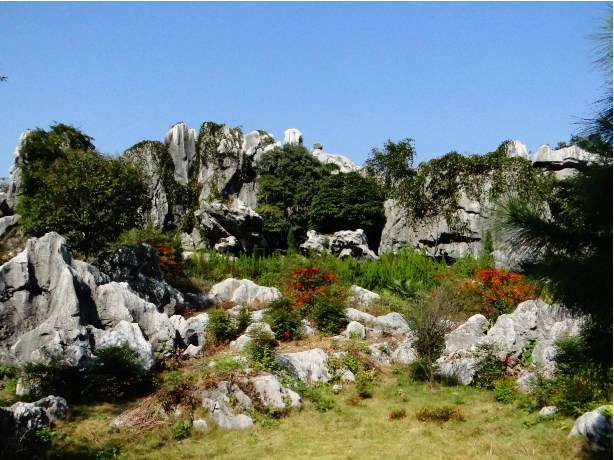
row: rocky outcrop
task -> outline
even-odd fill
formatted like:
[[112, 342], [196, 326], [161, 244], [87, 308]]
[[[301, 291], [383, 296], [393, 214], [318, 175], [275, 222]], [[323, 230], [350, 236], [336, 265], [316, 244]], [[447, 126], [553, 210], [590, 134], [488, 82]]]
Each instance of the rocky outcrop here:
[[187, 127], [182, 121], [173, 126], [167, 133], [164, 140], [164, 144], [166, 145], [174, 165], [174, 178], [180, 184], [184, 185], [188, 183], [190, 170], [196, 153], [196, 131]]
[[238, 353], [242, 351], [253, 339], [252, 337], [254, 333], [267, 334], [271, 340], [275, 341], [275, 336], [269, 324], [262, 322], [257, 322], [249, 325], [244, 333], [235, 340], [230, 343], [230, 349]]
[[222, 282], [214, 285], [209, 293], [210, 297], [214, 303], [226, 302], [227, 301], [242, 305], [258, 305], [263, 306], [281, 297], [281, 292], [275, 288], [261, 286], [257, 285], [251, 281], [246, 279], [240, 280], [232, 278], [228, 278]]
[[302, 352], [281, 354], [276, 356], [275, 360], [279, 363], [280, 367], [288, 371], [293, 378], [300, 380], [308, 384], [312, 384], [316, 382], [321, 382], [325, 383], [329, 381], [331, 376], [328, 370], [328, 355], [322, 350], [318, 348]]
[[293, 128], [286, 130], [284, 133], [284, 139], [283, 144], [298, 144], [302, 145], [303, 143], [303, 137], [301, 132], [294, 128]]
[[102, 272], [109, 276], [110, 280], [117, 282], [127, 282], [132, 290], [141, 298], [156, 305], [162, 311], [168, 315], [172, 315], [182, 312], [186, 307], [184, 299], [181, 293], [164, 282], [164, 275], [159, 265], [157, 253], [150, 245], [143, 243], [138, 243], [124, 246], [119, 249], [101, 254], [92, 264]]
[[253, 384], [262, 404], [268, 407], [273, 407], [278, 409], [282, 409], [288, 407], [301, 407], [301, 398], [297, 393], [281, 385], [278, 379], [275, 375], [267, 374], [262, 374], [252, 378], [250, 380]]
[[319, 234], [315, 230], [311, 230], [307, 232], [307, 239], [304, 243], [300, 245], [300, 249], [303, 254], [308, 255], [312, 252], [321, 253], [324, 251], [329, 251], [330, 243], [330, 239], [328, 236]]
[[227, 393], [227, 386], [221, 384], [226, 382], [219, 383], [218, 390], [207, 390], [203, 392], [202, 406], [209, 411], [214, 421], [221, 427], [228, 429], [245, 429], [253, 426], [253, 421], [249, 416], [242, 414], [235, 415], [228, 406], [230, 399]]
[[21, 215], [8, 215], [10, 216], [0, 217], [0, 238], [4, 236], [8, 231], [16, 225], [20, 219]]
[[63, 397], [49, 396], [32, 403], [18, 402], [9, 407], [0, 407], [0, 425], [3, 429], [3, 434], [7, 435], [33, 437], [37, 430], [63, 417], [69, 409], [66, 401]]
[[510, 140], [507, 145], [507, 156], [511, 158], [512, 157], [519, 157], [531, 161], [531, 157], [526, 148], [526, 146], [519, 141], [515, 140]]
[[335, 233], [331, 239], [330, 244], [330, 252], [342, 259], [348, 257], [353, 257], [359, 260], [375, 260], [379, 258], [374, 252], [369, 249], [367, 237], [363, 229], [358, 229], [354, 231], [340, 231]]
[[169, 206], [169, 201], [166, 188], [163, 180], [164, 168], [168, 166], [166, 164], [167, 147], [159, 142], [145, 141], [125, 151], [123, 156], [139, 167], [148, 188], [148, 192], [152, 202], [151, 213], [150, 214], [153, 224], [159, 227], [170, 227], [174, 220], [172, 210]]
[[599, 161], [599, 156], [594, 154], [590, 154], [579, 147], [575, 145], [555, 150], [548, 145], [541, 145], [537, 151], [533, 159], [533, 165], [536, 167], [556, 172], [555, 173], [558, 179], [566, 179], [574, 176], [577, 172], [578, 167], [584, 164]]
[[461, 325], [449, 333], [445, 335], [445, 342], [446, 346], [444, 354], [450, 354], [462, 350], [470, 350], [474, 349], [475, 345], [484, 338], [489, 326], [488, 320], [482, 314], [476, 314], [467, 320], [467, 322]]
[[347, 326], [343, 334], [345, 336], [349, 338], [356, 337], [362, 340], [366, 339], [366, 328], [360, 323], [356, 321], [351, 321]]
[[179, 344], [184, 347], [189, 347], [190, 345], [203, 347], [206, 343], [204, 333], [209, 320], [209, 317], [207, 313], [202, 313], [186, 320], [183, 316], [177, 315], [170, 317], [170, 321], [177, 332]]
[[459, 205], [459, 213], [462, 219], [468, 223], [469, 229], [467, 233], [462, 235], [450, 229], [444, 217], [439, 217], [432, 222], [411, 224], [403, 210], [394, 200], [390, 199], [384, 203], [386, 222], [382, 235], [379, 248], [379, 254], [390, 252], [396, 253], [408, 245], [412, 247], [423, 248], [429, 256], [440, 258], [453, 259], [469, 255], [476, 257], [480, 254], [482, 247], [481, 239], [485, 236], [487, 230], [491, 228], [492, 224], [478, 203], [472, 202], [466, 199], [462, 199]]
[[351, 160], [344, 156], [340, 155], [324, 153], [322, 150], [323, 146], [321, 143], [317, 142], [313, 144], [313, 148], [310, 153], [318, 159], [321, 163], [326, 164], [333, 164], [338, 166], [339, 168], [336, 173], [340, 172], [345, 173], [353, 172], [362, 170], [362, 168], [354, 164]]
[[418, 359], [419, 357], [417, 352], [413, 345], [415, 339], [412, 335], [408, 335], [406, 338], [401, 341], [396, 349], [392, 354], [391, 357], [394, 362], [401, 364], [409, 364]]
[[14, 211], [17, 205], [22, 192], [21, 189], [21, 182], [22, 172], [19, 165], [23, 163], [23, 159], [21, 156], [21, 150], [28, 136], [33, 131], [27, 130], [20, 135], [17, 147], [15, 148], [13, 158], [13, 164], [9, 171], [9, 186], [6, 195], [6, 207], [10, 208], [11, 211]]
[[265, 239], [262, 232], [263, 225], [261, 217], [240, 200], [236, 199], [229, 206], [219, 201], [208, 202], [202, 201], [200, 210], [195, 213], [195, 217], [199, 220], [200, 226], [205, 236], [209, 241], [211, 246], [218, 244], [221, 240], [226, 239], [225, 246], [230, 247], [234, 245], [228, 241], [228, 237], [234, 237], [240, 244], [242, 250], [251, 253], [256, 246], [262, 249], [268, 248], [268, 244]]
[[389, 345], [385, 342], [372, 344], [368, 347], [371, 357], [380, 364], [386, 366], [390, 366], [391, 362], [391, 351]]
[[[160, 274], [157, 264], [141, 264], [137, 262], [150, 259], [137, 257], [140, 250], [147, 254], [151, 248], [146, 245], [104, 259], [106, 263], [102, 265], [111, 276], [104, 273], [95, 266], [73, 259], [67, 251], [65, 239], [54, 232], [41, 237], [28, 240], [24, 251], [0, 267], [0, 323], [2, 327], [0, 339], [0, 361], [16, 365], [47, 360], [51, 355], [55, 355], [67, 365], [83, 367], [100, 348], [126, 345], [137, 352], [139, 362], [144, 369], [150, 369], [154, 363], [154, 356], [163, 354], [175, 347], [176, 329], [165, 312], [165, 303], [151, 303], [138, 295], [128, 282], [116, 282], [111, 279], [132, 279], [134, 274], [157, 278]], [[154, 296], [154, 301], [164, 297]]]
[[576, 420], [570, 433], [569, 437], [576, 436], [585, 436], [594, 451], [599, 451], [609, 435], [611, 441], [612, 431], [611, 419], [601, 414], [608, 407], [611, 415], [612, 411], [612, 406], [601, 406], [593, 411], [585, 413]]
[[372, 304], [372, 303], [381, 299], [379, 295], [373, 292], [363, 288], [359, 286], [353, 285], [350, 289], [350, 296], [346, 300], [347, 305], [354, 305], [362, 307], [367, 307]]

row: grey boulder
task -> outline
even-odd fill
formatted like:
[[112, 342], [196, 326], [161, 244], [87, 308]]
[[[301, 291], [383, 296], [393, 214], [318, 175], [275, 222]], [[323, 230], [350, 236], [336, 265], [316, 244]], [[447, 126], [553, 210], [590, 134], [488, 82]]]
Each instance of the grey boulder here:
[[241, 280], [229, 278], [213, 286], [209, 293], [210, 297], [214, 303], [226, 302], [227, 301], [242, 305], [265, 305], [277, 299], [281, 298], [281, 292], [275, 288], [260, 286], [251, 281], [245, 279]]
[[318, 382], [326, 383], [330, 380], [331, 376], [328, 370], [328, 355], [321, 349], [318, 348], [302, 352], [281, 354], [276, 356], [275, 360], [279, 363], [280, 367], [289, 372], [293, 378], [300, 380], [308, 384]]
[[576, 420], [569, 436], [577, 436], [582, 435], [586, 437], [593, 450], [598, 451], [600, 448], [607, 435], [612, 435], [612, 426], [610, 420], [600, 413], [605, 409], [609, 407], [611, 412], [613, 406], [601, 406], [593, 411], [585, 413]]
[[9, 407], [4, 407], [0, 408], [0, 420], [9, 425], [13, 435], [18, 436], [33, 435], [35, 431], [43, 427], [64, 416], [69, 408], [64, 398], [55, 396], [49, 396], [32, 403], [18, 402]]
[[262, 404], [268, 407], [272, 407], [281, 409], [287, 407], [301, 407], [301, 397], [295, 392], [282, 386], [275, 375], [267, 374], [263, 374], [252, 378], [250, 380], [253, 384]]

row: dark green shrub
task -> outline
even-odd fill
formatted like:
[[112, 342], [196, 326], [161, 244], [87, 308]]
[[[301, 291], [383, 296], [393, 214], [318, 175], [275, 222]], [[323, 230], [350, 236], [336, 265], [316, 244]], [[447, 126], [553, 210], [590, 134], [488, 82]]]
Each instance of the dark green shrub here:
[[4, 365], [0, 365], [0, 379], [5, 379], [4, 387], [6, 390], [11, 392], [15, 390], [17, 382], [18, 382], [20, 374], [19, 369], [11, 366]]
[[267, 307], [267, 311], [263, 320], [268, 323], [273, 331], [277, 340], [286, 341], [296, 339], [301, 337], [301, 316], [299, 312], [295, 311], [292, 301], [286, 298], [281, 298], [274, 301]]
[[137, 360], [138, 354], [126, 345], [117, 347], [108, 347], [97, 351], [90, 362], [85, 368], [81, 369], [65, 365], [63, 356], [46, 352], [47, 361], [43, 363], [27, 363], [23, 369], [22, 378], [25, 387], [30, 389], [29, 397], [33, 399], [39, 399], [50, 394], [63, 396], [71, 402], [85, 398], [102, 401], [111, 401], [123, 397], [138, 395], [151, 389], [151, 376], [144, 372]]
[[511, 403], [515, 398], [515, 390], [514, 392], [515, 382], [512, 380], [508, 379], [504, 379], [498, 381], [494, 383], [494, 395], [496, 400], [503, 403]]
[[385, 221], [384, 203], [384, 195], [381, 188], [373, 179], [365, 178], [357, 172], [335, 174], [321, 181], [311, 204], [309, 226], [321, 233], [330, 234], [342, 230], [355, 230], [360, 228], [365, 231], [370, 245], [373, 249], [378, 244]]
[[247, 328], [251, 323], [251, 313], [247, 306], [243, 306], [243, 307], [239, 309], [238, 314], [233, 318], [232, 325], [234, 329], [236, 337], [237, 336], [241, 335]]
[[476, 364], [476, 377], [474, 380], [474, 385], [480, 388], [494, 389], [496, 383], [506, 378], [506, 363], [497, 357], [495, 347], [492, 345], [481, 345], [479, 348], [480, 357]]
[[322, 394], [322, 390], [317, 386], [309, 386], [305, 383], [301, 381], [297, 381], [295, 384], [295, 388], [298, 393], [303, 397], [311, 401], [315, 410], [321, 413], [326, 412], [334, 407], [334, 403], [332, 399], [327, 398]]
[[425, 358], [419, 358], [408, 365], [408, 373], [411, 380], [419, 382], [424, 382], [428, 381], [430, 377], [427, 359]]
[[316, 326], [316, 328], [323, 332], [330, 334], [337, 334], [343, 330], [347, 325], [349, 321], [346, 315], [346, 306], [344, 302], [333, 298], [334, 299], [323, 300], [318, 302], [311, 316]]
[[174, 439], [180, 440], [189, 437], [191, 433], [192, 422], [188, 420], [177, 419], [174, 424], [172, 428], [172, 434]]
[[30, 163], [39, 161], [52, 162], [59, 158], [63, 158], [67, 150], [95, 151], [95, 147], [92, 142], [94, 139], [71, 126], [60, 123], [50, 126], [49, 132], [38, 127], [30, 133], [21, 149], [20, 154], [24, 161]]
[[22, 164], [22, 194], [16, 210], [21, 216], [20, 224], [26, 233], [36, 236], [41, 236], [50, 231], [55, 231], [64, 236], [71, 248], [87, 256], [92, 255], [117, 239], [122, 232], [142, 224], [151, 205], [147, 189], [139, 172], [132, 164], [121, 158], [113, 159], [91, 151], [68, 150], [53, 162], [39, 161]]
[[363, 399], [371, 398], [373, 395], [373, 380], [369, 379], [367, 375], [359, 375], [356, 379], [356, 388], [358, 396]]
[[225, 344], [233, 340], [238, 336], [232, 323], [232, 319], [228, 313], [220, 308], [216, 308], [209, 311], [209, 321], [206, 327], [206, 333], [211, 336], [214, 342], [220, 344]]
[[254, 328], [248, 334], [251, 340], [245, 347], [244, 350], [252, 364], [264, 370], [276, 370], [278, 365], [274, 358], [274, 349], [277, 345], [274, 335], [262, 329]]

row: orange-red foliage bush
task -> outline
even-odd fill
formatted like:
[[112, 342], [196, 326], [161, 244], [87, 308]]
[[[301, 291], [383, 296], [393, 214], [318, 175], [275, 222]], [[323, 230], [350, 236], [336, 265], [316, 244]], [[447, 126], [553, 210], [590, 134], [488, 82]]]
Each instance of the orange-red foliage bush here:
[[493, 318], [499, 315], [512, 312], [518, 304], [526, 300], [538, 297], [541, 290], [528, 282], [523, 280], [523, 276], [503, 270], [491, 269], [478, 271], [476, 277], [467, 282], [460, 285], [459, 296], [474, 296], [481, 300], [481, 305], [486, 317]]
[[297, 309], [301, 310], [310, 311], [316, 304], [318, 300], [330, 298], [333, 293], [332, 287], [337, 283], [338, 277], [327, 272], [320, 272], [319, 268], [314, 267], [312, 268], [299, 270], [293, 272], [287, 284], [287, 297], [291, 299]]
[[160, 267], [167, 278], [172, 279], [176, 279], [185, 277], [182, 264], [175, 259], [175, 251], [172, 246], [167, 243], [151, 240], [147, 240], [147, 244], [151, 245], [157, 253]]

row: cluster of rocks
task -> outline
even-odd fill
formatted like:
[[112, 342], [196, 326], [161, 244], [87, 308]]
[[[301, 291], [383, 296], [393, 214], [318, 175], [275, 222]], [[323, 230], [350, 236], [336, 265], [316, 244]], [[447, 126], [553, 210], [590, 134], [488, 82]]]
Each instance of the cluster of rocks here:
[[20, 438], [25, 437], [33, 438], [37, 430], [61, 418], [66, 414], [68, 407], [66, 400], [64, 398], [51, 395], [32, 403], [18, 402], [9, 407], [0, 407], [0, 428], [3, 436]]
[[335, 255], [342, 259], [352, 257], [362, 261], [371, 260], [375, 260], [379, 258], [373, 251], [369, 249], [367, 237], [363, 229], [358, 229], [354, 231], [347, 230], [335, 232], [332, 237], [317, 233], [314, 229], [307, 232], [308, 239], [300, 246], [300, 250], [307, 255], [311, 252], [321, 253], [324, 252]]
[[[431, 256], [448, 260], [470, 255], [476, 258], [483, 249], [483, 240], [488, 230], [492, 230], [495, 226], [489, 203], [481, 204], [469, 199], [462, 193], [456, 214], [467, 226], [467, 231], [460, 233], [450, 227], [442, 215], [428, 223], [416, 223], [408, 219], [402, 207], [394, 200], [385, 201], [386, 222], [379, 245], [378, 254], [389, 252], [397, 252], [407, 245], [424, 249]], [[554, 172], [557, 178], [566, 179], [574, 176], [582, 165], [598, 161], [598, 156], [587, 152], [575, 145], [555, 150], [548, 145], [542, 145], [532, 158], [524, 145], [518, 141], [510, 141], [507, 146], [508, 157], [519, 157], [531, 162], [534, 167]], [[501, 268], [519, 270], [521, 261], [514, 257], [508, 249], [495, 239], [495, 251], [492, 255], [493, 262], [497, 268]]]

